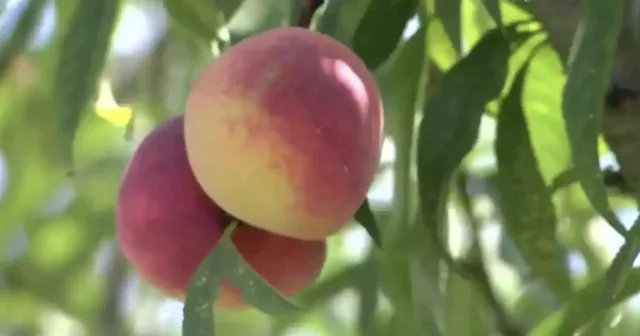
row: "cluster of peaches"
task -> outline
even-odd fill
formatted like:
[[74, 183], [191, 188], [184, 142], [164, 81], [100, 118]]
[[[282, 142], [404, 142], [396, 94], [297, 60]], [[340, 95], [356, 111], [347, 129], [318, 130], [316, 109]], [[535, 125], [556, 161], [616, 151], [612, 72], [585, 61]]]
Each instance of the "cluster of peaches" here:
[[[347, 47], [327, 36], [301, 28], [282, 28], [270, 30], [246, 39], [226, 50], [222, 55], [201, 71], [190, 91], [184, 113], [156, 127], [141, 142], [134, 153], [123, 178], [118, 195], [116, 233], [122, 249], [130, 265], [148, 283], [171, 298], [184, 299], [190, 280], [198, 266], [215, 247], [227, 227], [234, 221], [239, 224], [230, 238], [240, 255], [266, 282], [285, 296], [293, 296], [308, 288], [317, 278], [325, 262], [327, 237], [337, 233], [349, 222], [365, 198], [379, 163], [383, 136], [383, 114], [380, 94], [372, 76], [362, 61]], [[215, 306], [224, 309], [248, 308], [239, 290], [223, 280]]]

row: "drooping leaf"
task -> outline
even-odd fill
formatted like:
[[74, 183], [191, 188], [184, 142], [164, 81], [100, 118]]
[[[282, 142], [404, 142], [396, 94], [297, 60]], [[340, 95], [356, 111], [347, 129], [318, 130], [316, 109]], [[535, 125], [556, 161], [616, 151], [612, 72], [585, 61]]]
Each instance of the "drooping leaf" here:
[[504, 100], [498, 117], [497, 134], [495, 145], [498, 169], [498, 184], [500, 191], [505, 227], [531, 268], [533, 276], [541, 278], [560, 299], [567, 299], [572, 294], [572, 287], [566, 263], [565, 256], [556, 239], [557, 222], [555, 209], [550, 193], [538, 168], [538, 162], [535, 156], [529, 135], [529, 131], [522, 104], [522, 96], [526, 75], [529, 68], [529, 61], [519, 71], [508, 95]]
[[182, 335], [187, 336], [214, 336], [214, 321], [213, 304], [217, 297], [222, 281], [226, 281], [235, 288], [240, 289], [244, 302], [268, 314], [275, 315], [291, 314], [298, 311], [299, 307], [282, 296], [268, 284], [245, 262], [236, 249], [231, 238], [238, 224], [234, 223], [228, 227], [215, 247], [198, 267], [190, 282], [186, 297], [184, 308], [184, 318], [182, 326]]
[[387, 59], [396, 48], [401, 39], [405, 27], [407, 23], [416, 13], [419, 0], [398, 0], [394, 1], [382, 0], [371, 0], [370, 4], [356, 29], [352, 42], [353, 49], [363, 60], [369, 69], [374, 69]]
[[603, 110], [605, 103], [606, 92], [610, 84], [610, 78], [618, 39], [621, 29], [624, 13], [624, 1], [604, 2], [597, 0], [585, 0], [582, 4], [582, 21], [574, 39], [572, 52], [569, 56], [567, 81], [564, 88], [562, 106], [566, 129], [571, 145], [571, 154], [576, 176], [589, 201], [596, 211], [605, 218], [615, 230], [624, 235], [626, 230], [609, 206], [604, 183], [599, 168], [598, 159], [598, 137], [601, 127]]
[[462, 0], [435, 0], [435, 14], [439, 17], [452, 44], [458, 53], [460, 53], [462, 49]]
[[424, 221], [429, 231], [437, 235], [442, 220], [450, 182], [460, 163], [474, 145], [478, 136], [481, 118], [486, 104], [499, 96], [506, 79], [510, 52], [508, 39], [500, 30], [492, 30], [472, 49], [469, 54], [444, 75], [439, 92], [435, 94], [424, 110], [424, 116], [418, 129], [418, 158], [417, 165], [421, 211], [425, 217]]
[[76, 130], [82, 115], [89, 107], [97, 93], [98, 81], [106, 62], [108, 52], [110, 48], [111, 36], [115, 28], [121, 2], [120, 0], [105, 1], [99, 0], [83, 0], [77, 6], [68, 28], [64, 35], [54, 81], [54, 111], [59, 123], [58, 127], [62, 154], [73, 170], [73, 144]]
[[378, 247], [382, 247], [380, 229], [373, 213], [371, 209], [367, 198], [362, 204], [356, 212], [354, 218], [367, 232], [373, 241]]
[[41, 0], [31, 0], [33, 1], [28, 1], [16, 26], [11, 35], [10, 39], [3, 44], [0, 50], [0, 79], [3, 78], [11, 63], [14, 59], [25, 47], [32, 35], [39, 22], [40, 16], [47, 1]]

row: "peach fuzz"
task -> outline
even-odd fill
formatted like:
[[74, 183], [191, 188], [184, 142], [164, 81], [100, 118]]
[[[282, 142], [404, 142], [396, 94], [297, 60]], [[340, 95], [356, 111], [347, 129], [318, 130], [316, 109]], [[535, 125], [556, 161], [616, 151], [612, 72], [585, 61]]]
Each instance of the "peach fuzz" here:
[[340, 230], [352, 217], [365, 198], [379, 163], [383, 137], [383, 114], [380, 94], [373, 77], [364, 64], [351, 50], [330, 37], [301, 28], [283, 28], [270, 30], [247, 39], [230, 48], [199, 74], [189, 95], [185, 113], [185, 138], [188, 158], [196, 178], [205, 191], [216, 203], [233, 216], [267, 231], [303, 240], [322, 239]]
[[[130, 265], [147, 282], [168, 296], [183, 300], [190, 280], [198, 266], [217, 243], [232, 219], [209, 199], [196, 182], [188, 164], [185, 150], [182, 117], [177, 117], [159, 126], [147, 135], [136, 150], [126, 171], [118, 194], [116, 232], [121, 247]], [[315, 281], [324, 264], [326, 253], [325, 241], [302, 241], [273, 234], [241, 223], [232, 236], [232, 240], [245, 261], [273, 287], [286, 296], [292, 296], [302, 291]], [[240, 291], [223, 280], [215, 306], [222, 309], [240, 309], [249, 307], [243, 302]]]

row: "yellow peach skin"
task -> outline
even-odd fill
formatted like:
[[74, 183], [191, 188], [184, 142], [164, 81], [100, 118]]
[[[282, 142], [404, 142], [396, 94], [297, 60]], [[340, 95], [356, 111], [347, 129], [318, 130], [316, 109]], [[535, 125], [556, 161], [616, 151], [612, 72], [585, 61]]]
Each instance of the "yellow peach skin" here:
[[189, 162], [198, 182], [209, 196], [226, 211], [242, 220], [265, 230], [294, 238], [308, 240], [322, 239], [338, 231], [348, 222], [365, 198], [379, 162], [383, 135], [383, 114], [379, 91], [372, 76], [364, 64], [350, 49], [327, 36], [301, 28], [285, 28], [271, 30], [247, 39], [230, 48], [199, 75], [188, 98], [185, 114], [185, 140]]

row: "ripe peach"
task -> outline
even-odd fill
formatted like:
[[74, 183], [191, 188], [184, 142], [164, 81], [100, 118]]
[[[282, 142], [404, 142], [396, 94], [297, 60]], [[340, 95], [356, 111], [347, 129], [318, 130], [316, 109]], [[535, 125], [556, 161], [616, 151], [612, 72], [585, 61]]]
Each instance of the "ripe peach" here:
[[[169, 296], [179, 299], [184, 298], [189, 281], [200, 263], [217, 243], [231, 219], [205, 195], [193, 176], [186, 157], [182, 116], [171, 120], [153, 130], [138, 147], [127, 169], [119, 191], [116, 230], [121, 247], [131, 266], [148, 282]], [[285, 295], [291, 296], [305, 289], [316, 279], [325, 261], [325, 241], [303, 241], [276, 235], [241, 223], [232, 238], [236, 247], [245, 260], [250, 265], [272, 286]], [[230, 286], [225, 280], [220, 289], [216, 306], [220, 308], [235, 309], [248, 307], [242, 300], [239, 290]]]
[[379, 92], [374, 79], [361, 60], [345, 46], [327, 36], [301, 28], [284, 28], [271, 30], [249, 38], [230, 48], [200, 74], [192, 87], [185, 112], [185, 138], [188, 158], [195, 176], [206, 193], [223, 209], [242, 220], [274, 233], [305, 240], [321, 239], [336, 232], [349, 221], [366, 196], [379, 162], [383, 135], [382, 105]]

